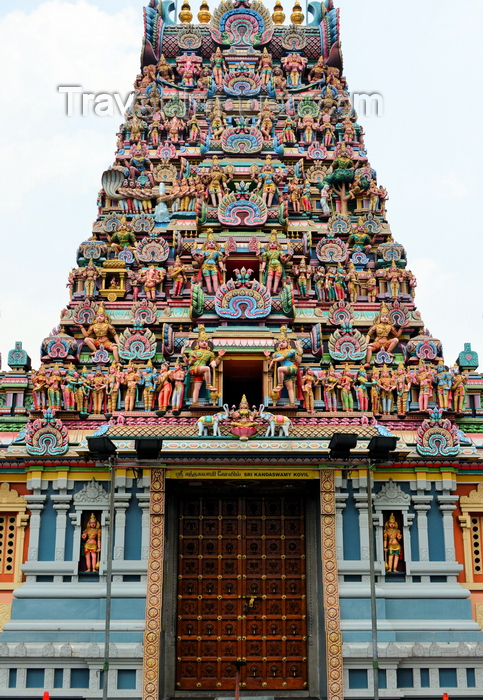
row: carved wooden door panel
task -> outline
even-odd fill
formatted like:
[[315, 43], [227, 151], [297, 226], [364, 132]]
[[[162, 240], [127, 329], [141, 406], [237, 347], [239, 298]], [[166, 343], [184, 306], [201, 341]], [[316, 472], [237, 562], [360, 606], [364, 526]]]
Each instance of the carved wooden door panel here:
[[242, 670], [242, 687], [249, 689], [302, 689], [307, 687], [304, 502], [302, 498], [275, 496], [266, 497], [220, 498], [203, 496], [183, 499], [180, 506], [177, 630], [177, 690], [201, 690], [235, 689], [235, 667], [229, 663], [239, 658], [248, 663]]

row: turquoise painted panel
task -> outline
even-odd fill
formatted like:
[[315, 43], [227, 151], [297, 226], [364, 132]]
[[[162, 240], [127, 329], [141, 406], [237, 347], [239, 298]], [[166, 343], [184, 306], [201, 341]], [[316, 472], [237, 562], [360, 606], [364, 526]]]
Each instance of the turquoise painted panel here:
[[28, 668], [26, 675], [26, 688], [43, 688], [44, 684], [45, 670], [38, 668]]
[[131, 490], [132, 496], [129, 503], [129, 506], [126, 511], [125, 550], [124, 556], [126, 560], [141, 560], [141, 554], [142, 520], [142, 511], [137, 500], [136, 495], [139, 490], [135, 482]]
[[429, 561], [445, 561], [445, 555], [444, 538], [442, 514], [438, 507], [437, 499], [438, 493], [433, 484], [431, 492], [433, 497], [430, 508], [427, 514], [428, 521], [429, 543]]
[[471, 604], [470, 600], [460, 599], [424, 599], [386, 599], [386, 619], [414, 619], [418, 620], [431, 619], [472, 619]]
[[41, 561], [54, 561], [55, 557], [55, 541], [56, 519], [56, 513], [50, 496], [55, 492], [50, 481], [47, 490], [41, 492], [47, 496], [44, 508], [41, 513], [38, 558]]
[[63, 684], [63, 669], [61, 668], [56, 668], [58, 669], [54, 669], [54, 686], [53, 684], [54, 689], [58, 689], [62, 688]]
[[117, 690], [136, 690], [136, 671], [132, 669], [119, 669], [117, 676]]
[[368, 689], [368, 674], [366, 669], [349, 669], [349, 689]]
[[353, 495], [354, 491], [350, 480], [348, 483], [348, 496], [345, 507], [342, 513], [343, 525], [343, 551], [345, 560], [361, 560], [359, 529], [359, 513], [355, 505]]
[[397, 671], [397, 688], [414, 688], [413, 668], [398, 668]]
[[[89, 599], [14, 599], [12, 609], [12, 619], [33, 620], [45, 619], [98, 620], [103, 620], [105, 616], [105, 599]], [[111, 614], [113, 619], [145, 619], [145, 598], [124, 599], [115, 597], [112, 602]]]
[[89, 669], [71, 669], [71, 678], [70, 687], [78, 689], [83, 688], [89, 688]]
[[445, 690], [449, 688], [457, 688], [457, 672], [456, 668], [439, 668], [439, 684], [442, 689]]

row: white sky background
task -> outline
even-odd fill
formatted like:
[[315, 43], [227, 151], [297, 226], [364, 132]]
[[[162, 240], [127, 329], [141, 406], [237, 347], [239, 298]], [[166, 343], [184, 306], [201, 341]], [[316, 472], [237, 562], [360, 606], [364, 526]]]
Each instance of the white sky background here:
[[[452, 363], [468, 341], [483, 359], [482, 305], [480, 288], [483, 255], [478, 205], [483, 199], [481, 180], [483, 141], [480, 114], [483, 107], [480, 73], [483, 62], [483, 3], [479, 0], [421, 0], [410, 3], [391, 0], [339, 0], [346, 77], [352, 92], [380, 93], [386, 102], [383, 118], [359, 118], [365, 129], [370, 161], [390, 195], [388, 214], [395, 239], [406, 247], [410, 268], [418, 277], [417, 304], [430, 331], [443, 342], [447, 362]], [[89, 237], [96, 214], [96, 199], [102, 173], [112, 162], [120, 114], [112, 118], [65, 116], [65, 96], [58, 93], [57, 85], [81, 85], [87, 93], [117, 92], [126, 97], [139, 68], [143, 0], [23, 0], [14, 11], [3, 0], [0, 6], [0, 64], [2, 159], [0, 174], [0, 225], [1, 247], [0, 302], [0, 349], [5, 370], [8, 350], [20, 339], [38, 367], [40, 342], [59, 321], [60, 311], [68, 302], [66, 283], [79, 243]], [[292, 5], [284, 0], [287, 17]], [[196, 18], [199, 2], [191, 6]]]

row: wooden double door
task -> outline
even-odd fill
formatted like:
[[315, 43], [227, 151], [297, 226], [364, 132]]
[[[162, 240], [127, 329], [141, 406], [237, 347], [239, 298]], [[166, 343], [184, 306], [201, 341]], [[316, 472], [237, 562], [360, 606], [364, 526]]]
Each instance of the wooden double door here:
[[247, 661], [241, 670], [241, 687], [250, 690], [294, 690], [307, 688], [307, 654], [305, 528], [304, 499], [298, 496], [282, 496], [212, 497], [204, 495], [191, 498], [182, 498], [180, 505], [177, 624], [177, 649], [176, 690], [234, 690], [236, 669], [230, 662], [237, 660]]

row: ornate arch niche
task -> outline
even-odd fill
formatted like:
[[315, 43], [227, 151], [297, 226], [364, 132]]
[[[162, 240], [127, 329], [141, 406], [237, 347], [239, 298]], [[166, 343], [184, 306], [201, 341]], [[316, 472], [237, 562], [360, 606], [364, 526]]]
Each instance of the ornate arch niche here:
[[81, 560], [81, 538], [86, 512], [88, 518], [92, 512], [98, 515], [98, 520], [101, 526], [101, 540], [100, 565], [99, 574], [102, 574], [106, 562], [107, 542], [107, 528], [109, 516], [109, 494], [99, 482], [93, 477], [90, 482], [86, 483], [82, 489], [73, 496], [74, 512], [69, 514], [74, 527], [73, 548], [73, 552], [74, 562], [77, 556], [77, 572], [81, 573], [78, 568]]
[[475, 584], [470, 587], [475, 588], [483, 589], [483, 551], [482, 547], [483, 543], [483, 483], [479, 483], [477, 488], [473, 490], [466, 496], [461, 496], [459, 500], [460, 509], [462, 514], [457, 518], [462, 529], [463, 538], [464, 558], [465, 575], [467, 584]]
[[376, 540], [376, 551], [377, 561], [380, 567], [380, 572], [385, 575], [384, 555], [383, 546], [384, 524], [389, 517], [391, 513], [400, 514], [402, 519], [403, 537], [402, 541], [403, 551], [403, 561], [404, 569], [406, 574], [410, 574], [411, 551], [410, 528], [415, 515], [408, 512], [411, 504], [411, 499], [410, 495], [404, 492], [399, 485], [391, 478], [385, 483], [375, 495], [374, 502], [375, 518]]

